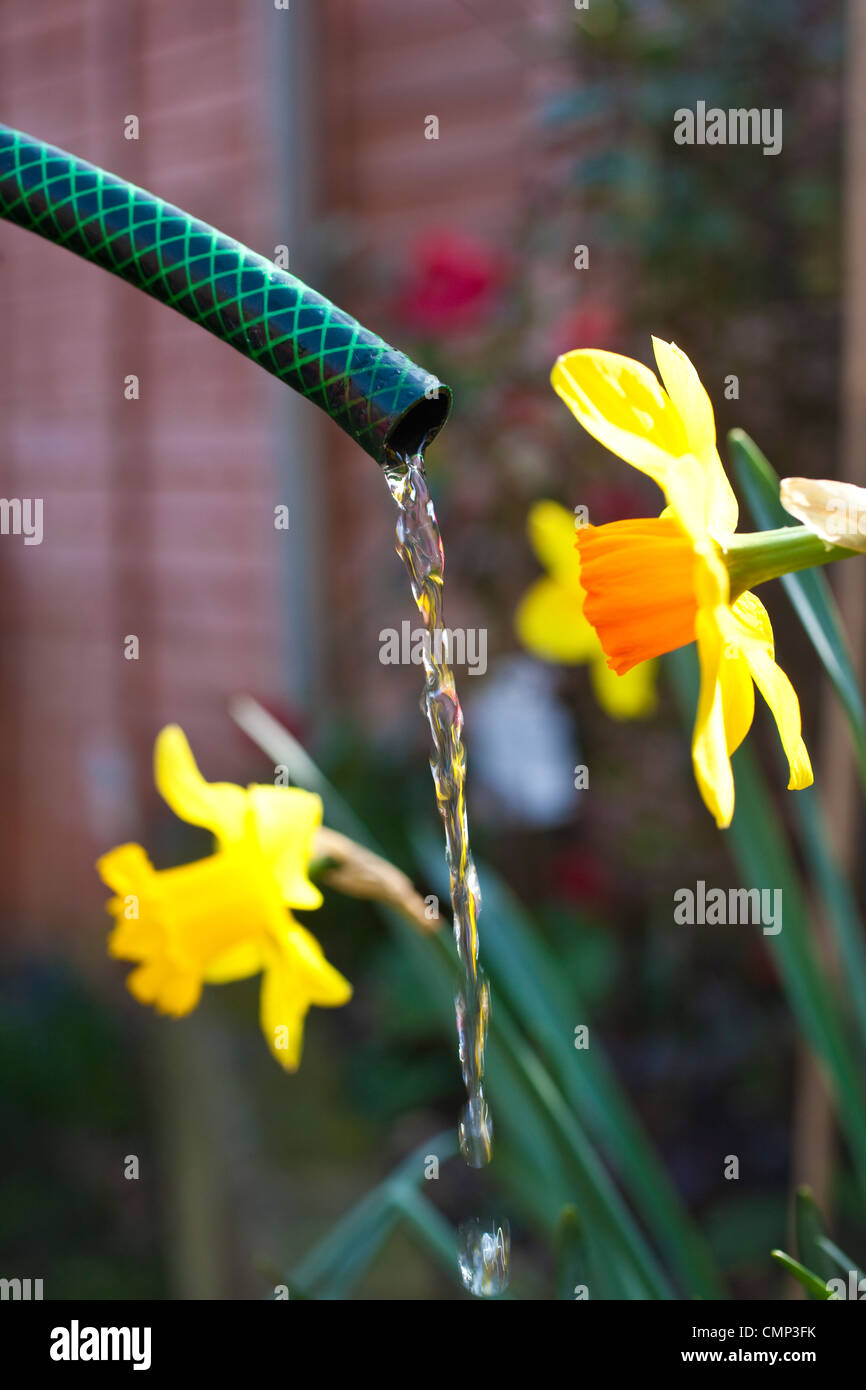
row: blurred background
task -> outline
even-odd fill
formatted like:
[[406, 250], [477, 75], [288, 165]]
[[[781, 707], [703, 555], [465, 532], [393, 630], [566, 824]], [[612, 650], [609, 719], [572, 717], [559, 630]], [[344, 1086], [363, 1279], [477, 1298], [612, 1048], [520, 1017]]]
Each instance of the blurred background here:
[[[455, 413], [428, 460], [446, 551], [448, 625], [487, 631], [487, 673], [456, 672], [466, 717], [475, 850], [521, 901], [535, 941], [579, 1005], [671, 1181], [735, 1298], [779, 1296], [768, 1250], [786, 1241], [792, 1185], [809, 1180], [844, 1244], [864, 1249], [866, 1228], [817, 1070], [802, 1049], [765, 940], [756, 930], [672, 925], [672, 894], [681, 884], [738, 882], [726, 843], [698, 801], [681, 715], [662, 671], [654, 714], [617, 722], [597, 706], [585, 668], [549, 666], [521, 649], [513, 624], [517, 603], [541, 571], [526, 538], [526, 513], [540, 497], [588, 507], [596, 523], [658, 511], [657, 491], [583, 434], [548, 386], [553, 358], [571, 348], [597, 345], [650, 361], [650, 333], [676, 340], [692, 358], [715, 404], [719, 431], [744, 426], [784, 475], [858, 476], [863, 321], [858, 237], [864, 166], [856, 117], [866, 72], [857, 19], [832, 0], [594, 0], [583, 10], [563, 0], [293, 0], [283, 9], [267, 0], [6, 1], [0, 50], [1, 119], [139, 183], [270, 257], [287, 247], [290, 269], [454, 387]], [[271, 782], [274, 768], [230, 720], [230, 697], [253, 694], [293, 732], [389, 855], [426, 891], [440, 891], [420, 844], [438, 834], [416, 666], [381, 665], [379, 632], [414, 616], [405, 576], [393, 550], [393, 505], [375, 465], [308, 403], [188, 322], [64, 251], [0, 222], [0, 449], [4, 495], [44, 497], [45, 537], [39, 547], [5, 536], [0, 549], [2, 841], [0, 1274], [45, 1278], [45, 1297], [263, 1298], [340, 1217], [428, 1137], [453, 1128], [462, 1097], [447, 995], [422, 988], [416, 963], [370, 906], [333, 895], [309, 924], [356, 991], [348, 1009], [311, 1012], [300, 1073], [282, 1075], [260, 1039], [253, 982], [212, 990], [191, 1018], [168, 1023], [133, 1003], [106, 952], [105, 891], [92, 866], [99, 852], [133, 838], [165, 865], [203, 852], [155, 796], [152, 741], [163, 723], [180, 722], [208, 779]], [[795, 683], [840, 859], [859, 863], [848, 754], [814, 661], [779, 586], [769, 595], [780, 662]], [[551, 1298], [553, 1211], [521, 1147], [521, 1116], [494, 1108], [502, 1148], [490, 1178], [513, 1227], [515, 1297]], [[461, 1298], [453, 1278], [398, 1224], [350, 1286], [356, 1298]], [[672, 112], [696, 104], [783, 109], [784, 151], [676, 146]], [[451, 1164], [430, 1198], [450, 1221], [463, 1219], [470, 1177]], [[772, 728], [759, 710], [754, 743], [784, 818], [789, 818]], [[856, 648], [863, 624], [855, 598], [844, 598]], [[289, 531], [273, 528], [276, 505], [289, 506]], [[589, 767], [590, 789], [574, 790], [577, 763]], [[724, 1178], [728, 1154], [740, 1156], [740, 1179]], [[126, 1156], [140, 1157], [140, 1179], [124, 1178]], [[129, 634], [139, 637], [139, 660], [123, 659]], [[481, 941], [498, 931], [488, 907]]]

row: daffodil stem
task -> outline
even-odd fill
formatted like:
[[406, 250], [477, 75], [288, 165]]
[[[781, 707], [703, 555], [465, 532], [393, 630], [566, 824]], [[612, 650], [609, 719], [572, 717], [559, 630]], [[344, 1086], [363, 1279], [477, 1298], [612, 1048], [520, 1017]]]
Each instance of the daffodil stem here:
[[861, 553], [841, 546], [829, 545], [805, 526], [799, 525], [754, 533], [738, 534], [730, 537], [722, 550], [722, 558], [729, 573], [731, 602], [747, 590], [767, 581], [793, 572], [847, 558]]

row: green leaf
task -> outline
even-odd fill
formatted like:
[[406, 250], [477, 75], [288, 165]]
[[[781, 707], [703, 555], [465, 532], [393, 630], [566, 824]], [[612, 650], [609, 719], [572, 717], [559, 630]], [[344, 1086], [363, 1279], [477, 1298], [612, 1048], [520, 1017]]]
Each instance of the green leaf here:
[[[487, 1085], [497, 1136], [522, 1150], [529, 1159], [544, 1202], [547, 1226], [552, 1230], [562, 1205], [574, 1200], [585, 1222], [593, 1269], [593, 1295], [600, 1298], [666, 1299], [674, 1296], [668, 1280], [575, 1114], [543, 1064], [514, 1023], [505, 999], [496, 997], [487, 1045]], [[454, 1027], [450, 1004], [460, 975], [453, 939], [441, 933], [423, 938], [402, 921], [394, 926], [418, 964], [419, 987], [434, 987], [442, 1000], [449, 1001], [445, 1018], [449, 1035]], [[434, 966], [447, 969], [447, 986], [434, 976]]]
[[[735, 815], [726, 836], [743, 888], [781, 889], [784, 913], [782, 931], [763, 938], [778, 967], [788, 1001], [807, 1041], [827, 1069], [836, 1099], [841, 1124], [849, 1140], [862, 1191], [866, 1196], [866, 1102], [862, 1079], [844, 1029], [839, 1001], [821, 966], [811, 936], [803, 888], [775, 807], [749, 748], [743, 745], [732, 758], [737, 790]], [[699, 679], [696, 654], [692, 646], [669, 654], [665, 659], [685, 721], [690, 727], [696, 705]]]
[[[600, 1298], [668, 1299], [674, 1296], [669, 1281], [568, 1102], [512, 1022], [505, 1001], [496, 1002], [488, 1045], [489, 1088], [497, 1126], [531, 1159], [539, 1190], [535, 1201], [550, 1212], [547, 1224], [552, 1230], [561, 1207], [575, 1198], [586, 1223], [587, 1243], [593, 1257], [594, 1290]], [[286, 766], [293, 781], [322, 796], [326, 822], [380, 853], [377, 843], [293, 737], [253, 700], [233, 700], [231, 715], [275, 763]], [[440, 931], [423, 937], [390, 908], [376, 904], [402, 946], [416, 963], [419, 987], [429, 989], [440, 1008], [447, 1033], [453, 1038], [452, 1002], [459, 969], [453, 938]], [[334, 1271], [330, 1245], [324, 1243], [328, 1271]], [[302, 1266], [299, 1277], [309, 1279], [308, 1267]], [[337, 1274], [325, 1286], [333, 1287]]]
[[836, 1267], [846, 1276], [853, 1272], [858, 1283], [866, 1278], [862, 1269], [827, 1236], [819, 1236], [817, 1243], [830, 1259], [834, 1267], [834, 1275]]
[[[781, 582], [839, 698], [851, 728], [860, 775], [866, 786], [866, 712], [837, 606], [826, 576], [816, 568], [784, 576]], [[754, 520], [760, 529], [773, 529], [783, 525], [796, 525], [779, 501], [780, 478], [762, 452], [743, 430], [732, 430], [727, 437], [736, 475]]]
[[583, 1285], [589, 1287], [588, 1257], [585, 1245], [585, 1235], [576, 1206], [568, 1205], [562, 1209], [554, 1235], [555, 1275], [556, 1299], [561, 1300], [574, 1300], [576, 1287]]
[[827, 1280], [835, 1274], [835, 1262], [820, 1243], [826, 1235], [823, 1217], [808, 1186], [800, 1186], [795, 1195], [795, 1226], [797, 1242], [797, 1250], [800, 1261], [810, 1268], [814, 1269], [822, 1279]]
[[422, 1196], [415, 1187], [402, 1186], [392, 1195], [395, 1207], [421, 1241], [425, 1249], [434, 1255], [446, 1274], [455, 1282], [460, 1283], [457, 1258], [456, 1234], [451, 1225], [426, 1197]]
[[625, 1297], [670, 1299], [673, 1291], [655, 1256], [608, 1174], [582, 1126], [539, 1058], [520, 1035], [508, 1016], [504, 1005], [501, 1001], [491, 1028], [490, 1044], [501, 1047], [535, 1097], [544, 1117], [551, 1126], [568, 1154], [577, 1205], [586, 1220], [588, 1233], [591, 1227], [603, 1242], [603, 1260], [626, 1280]]
[[825, 908], [827, 921], [835, 938], [843, 968], [843, 984], [858, 1028], [861, 1060], [866, 1059], [866, 935], [854, 891], [849, 880], [840, 868], [832, 847], [816, 789], [808, 788], [794, 794], [793, 805], [801, 830], [800, 841], [807, 867]]
[[[825, 826], [816, 792], [810, 788], [796, 794], [792, 803], [802, 829], [801, 843], [810, 869], [828, 911], [828, 923], [836, 939], [845, 970], [847, 990], [857, 1019], [862, 1053], [866, 1058], [866, 939], [854, 892], [838, 864]], [[824, 667], [849, 722], [860, 776], [866, 790], [866, 712], [833, 594], [825, 575], [815, 569], [784, 576], [781, 581], [802, 625]], [[756, 524], [762, 529], [796, 524], [783, 508], [779, 499], [779, 476], [754, 442], [740, 429], [729, 433], [729, 444], [737, 476]]]
[[[331, 1300], [345, 1297], [378, 1253], [406, 1210], [416, 1184], [423, 1179], [425, 1157], [434, 1152], [441, 1161], [458, 1152], [455, 1132], [446, 1132], [435, 1137], [417, 1149], [371, 1192], [365, 1195], [299, 1263], [286, 1281], [294, 1298]], [[442, 1234], [440, 1226], [430, 1244], [438, 1258], [442, 1258]], [[452, 1269], [456, 1271], [456, 1244], [452, 1241]], [[430, 1220], [420, 1233], [432, 1233]], [[416, 1222], [415, 1229], [422, 1230]]]
[[[575, 1049], [575, 1027], [590, 1020], [572, 978], [566, 980], [530, 917], [491, 865], [475, 860], [482, 889], [481, 950], [492, 983], [496, 1008], [503, 999], [541, 1056], [574, 1113], [579, 1116], [614, 1169], [626, 1193], [691, 1296], [712, 1299], [724, 1297], [724, 1286], [707, 1248], [691, 1220], [596, 1039], [588, 1049]], [[411, 839], [420, 862], [434, 885], [446, 890], [442, 856], [430, 837], [416, 833]], [[485, 920], [496, 926], [485, 932]]]
[[837, 1294], [829, 1290], [824, 1282], [819, 1276], [779, 1249], [771, 1251], [772, 1257], [778, 1261], [788, 1273], [800, 1283], [814, 1298], [825, 1301], [839, 1301]]

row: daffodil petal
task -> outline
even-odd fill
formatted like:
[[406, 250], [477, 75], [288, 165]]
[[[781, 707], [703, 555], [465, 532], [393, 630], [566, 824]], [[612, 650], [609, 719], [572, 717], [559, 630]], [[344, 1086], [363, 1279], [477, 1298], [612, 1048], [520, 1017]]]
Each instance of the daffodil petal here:
[[149, 962], [142, 965], [128, 976], [126, 981], [128, 989], [139, 1002], [149, 1005], [153, 1005], [158, 997], [165, 975], [165, 968], [163, 962]]
[[258, 845], [279, 887], [283, 902], [289, 906], [314, 909], [322, 905], [322, 893], [308, 878], [307, 869], [312, 853], [313, 837], [322, 820], [322, 803], [319, 795], [297, 788], [255, 785], [248, 789], [249, 806]]
[[[671, 461], [665, 484], [665, 490], [669, 506], [663, 511], [662, 516], [674, 515], [692, 539], [696, 553], [718, 556], [712, 519], [720, 514], [711, 471], [703, 462], [690, 454]], [[719, 561], [726, 586], [727, 573]], [[723, 542], [725, 537], [719, 532], [719, 539]]]
[[145, 961], [159, 954], [164, 944], [164, 936], [159, 929], [148, 922], [124, 917], [124, 899], [114, 898], [108, 905], [117, 922], [108, 939], [108, 952], [113, 958], [134, 961]]
[[148, 880], [155, 872], [145, 851], [139, 844], [127, 843], [108, 852], [97, 861], [96, 868], [105, 883], [119, 896], [124, 896], [137, 890], [143, 882]]
[[154, 766], [156, 786], [165, 801], [180, 819], [211, 830], [222, 844], [235, 843], [243, 837], [247, 798], [243, 788], [231, 783], [208, 783], [200, 773], [185, 735], [178, 725], [169, 725], [160, 732], [155, 743]]
[[172, 969], [162, 962], [149, 962], [138, 967], [127, 979], [127, 987], [139, 1002], [155, 1006], [158, 1011], [176, 1017], [184, 1016], [194, 1010], [201, 996], [201, 980], [193, 973]]
[[554, 388], [584, 428], [603, 445], [625, 461], [650, 476], [663, 488], [671, 460], [691, 452], [680, 414], [651, 370], [633, 359], [601, 350], [581, 349], [559, 357], [553, 369], [551, 380]]
[[747, 657], [753, 678], [772, 712], [778, 729], [783, 748], [789, 763], [789, 778], [788, 789], [800, 789], [810, 786], [814, 779], [809, 755], [801, 735], [801, 720], [799, 702], [789, 680], [781, 668], [762, 651], [747, 650]]
[[580, 564], [576, 546], [575, 516], [561, 505], [548, 499], [534, 503], [530, 509], [527, 521], [528, 534], [534, 551], [541, 564], [555, 577], [560, 577], [579, 587]]
[[737, 530], [737, 519], [740, 510], [716, 448], [716, 422], [713, 415], [713, 406], [698, 374], [681, 347], [654, 337], [652, 343], [660, 376], [680, 415], [691, 452], [702, 467], [703, 525], [715, 537], [723, 538]]
[[721, 682], [721, 667], [724, 660], [724, 641], [712, 610], [701, 609], [696, 618], [696, 633], [701, 676], [700, 690], [692, 743], [693, 768], [701, 796], [721, 829], [728, 826], [733, 816], [734, 802], [734, 780], [730, 762], [725, 717], [725, 707]]
[[657, 705], [657, 662], [651, 660], [640, 663], [621, 676], [608, 666], [601, 653], [590, 665], [590, 677], [599, 705], [614, 719], [634, 719], [646, 717], [654, 711]]
[[674, 344], [653, 336], [652, 343], [659, 374], [669, 397], [680, 416], [688, 442], [688, 451], [702, 459], [716, 449], [716, 429], [711, 401], [692, 363], [685, 353]]
[[729, 755], [736, 751], [746, 737], [754, 718], [754, 687], [748, 663], [742, 652], [735, 648], [727, 647], [724, 651], [719, 672], [727, 751]]
[[203, 977], [207, 983], [216, 984], [226, 983], [250, 977], [264, 970], [266, 959], [260, 940], [250, 939], [239, 943], [220, 955], [206, 966]]
[[731, 609], [731, 614], [737, 625], [738, 640], [752, 677], [772, 712], [789, 765], [789, 789], [801, 789], [812, 784], [813, 774], [810, 759], [801, 734], [801, 716], [798, 698], [788, 678], [775, 661], [772, 627], [765, 607], [753, 593], [747, 592], [739, 597]]
[[270, 1049], [277, 1062], [287, 1071], [297, 1071], [302, 1055], [304, 1020], [309, 1006], [298, 993], [289, 970], [282, 959], [275, 959], [264, 972], [260, 996], [260, 1026]]
[[704, 474], [701, 490], [705, 503], [703, 524], [713, 535], [721, 537], [736, 530], [739, 505], [717, 452], [715, 422], [711, 401], [693, 365], [685, 353], [674, 344], [653, 337], [653, 346], [658, 368], [668, 394], [682, 420], [690, 451], [698, 461]]
[[515, 628], [521, 643], [530, 651], [546, 660], [566, 664], [579, 664], [600, 653], [601, 647], [596, 633], [582, 612], [582, 593], [567, 588], [553, 578], [542, 578], [529, 588], [518, 607], [515, 617]]
[[338, 1007], [348, 1002], [352, 994], [352, 986], [327, 960], [316, 938], [297, 922], [291, 919], [279, 948], [299, 990], [308, 1001], [321, 1007]]

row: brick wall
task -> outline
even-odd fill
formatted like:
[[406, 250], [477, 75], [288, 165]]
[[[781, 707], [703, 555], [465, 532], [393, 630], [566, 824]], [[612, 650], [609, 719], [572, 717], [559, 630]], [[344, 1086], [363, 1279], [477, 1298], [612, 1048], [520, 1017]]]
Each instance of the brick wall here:
[[[410, 261], [413, 243], [431, 228], [468, 232], [507, 254], [539, 153], [534, 111], [539, 93], [550, 80], [546, 35], [552, 26], [561, 45], [563, 16], [559, 5], [522, 0], [445, 0], [436, 4], [405, 4], [397, 0], [325, 0], [327, 60], [324, 64], [324, 196], [328, 207], [344, 219], [352, 252], [352, 273], [339, 276], [330, 290], [375, 330], [393, 338], [400, 326], [390, 322], [386, 297]], [[362, 713], [373, 736], [389, 729], [418, 744], [423, 759], [425, 734], [417, 716], [418, 668], [388, 668], [385, 677], [377, 659], [380, 629], [399, 626], [413, 611], [404, 573], [392, 552], [393, 509], [379, 478], [359, 465], [351, 448], [334, 439], [329, 500], [332, 545], [342, 558], [331, 591], [330, 669], [340, 672], [339, 687], [352, 683], [356, 714]], [[447, 563], [450, 514], [439, 496], [448, 577], [447, 622], [468, 627], [485, 619], [465, 606], [458, 569]], [[425, 139], [425, 119], [434, 114], [439, 120], [439, 139]], [[465, 457], [454, 462], [471, 479], [474, 460]], [[454, 417], [465, 408], [458, 397]]]
[[[293, 684], [322, 690], [321, 706], [365, 715], [373, 732], [398, 716], [422, 738], [414, 668], [386, 680], [376, 659], [378, 630], [408, 615], [408, 593], [391, 545], [393, 510], [376, 468], [332, 426], [311, 424], [309, 405], [292, 475], [299, 500], [308, 480], [322, 489], [325, 512], [314, 548], [298, 533], [290, 543], [308, 568], [286, 589], [285, 536], [271, 525], [274, 501], [290, 501], [277, 470], [286, 389], [196, 327], [68, 253], [0, 222], [0, 460], [3, 495], [43, 497], [46, 537], [38, 548], [0, 537], [0, 774], [4, 791], [4, 831], [0, 844], [0, 913], [26, 927], [29, 944], [69, 922], [99, 921], [104, 893], [91, 867], [96, 853], [123, 838], [143, 835], [157, 808], [149, 771], [153, 734], [170, 718], [186, 726], [207, 774], [221, 778], [249, 773], [252, 755], [225, 717], [226, 698], [241, 689], [279, 700]], [[545, 25], [560, 21], [558, 8], [511, 0], [411, 4], [393, 0], [293, 0], [287, 12], [238, 0], [156, 0], [120, 6], [110, 0], [6, 0], [0, 61], [1, 118], [152, 189], [266, 254], [287, 238], [288, 177], [278, 126], [294, 95], [296, 135], [316, 186], [319, 218], [291, 248], [293, 270], [314, 280], [377, 331], [388, 326], [377, 288], [377, 268], [393, 269], [429, 222], [472, 230], [506, 246], [534, 153], [528, 131]], [[318, 74], [311, 97], [294, 92], [274, 46], [303, 17], [303, 47]], [[300, 641], [285, 652], [284, 632], [291, 607], [307, 614]], [[316, 564], [325, 574], [328, 622], [315, 624]], [[318, 646], [325, 666], [318, 680], [293, 681]], [[139, 662], [122, 657], [127, 633], [140, 638]], [[124, 377], [140, 377], [141, 399], [124, 400]], [[424, 140], [424, 118], [439, 116], [440, 140]], [[139, 116], [140, 140], [124, 139], [124, 117]], [[333, 226], [349, 227], [350, 257], [342, 254]], [[452, 621], [459, 621], [459, 584], [448, 601]]]
[[[0, 454], [4, 495], [44, 498], [44, 542], [28, 548], [12, 535], [2, 540], [2, 770], [4, 825], [0, 891], [4, 916], [25, 923], [30, 943], [66, 922], [98, 914], [105, 895], [91, 868], [94, 854], [127, 835], [139, 835], [154, 806], [149, 764], [153, 734], [169, 718], [184, 724], [214, 777], [242, 771], [248, 755], [224, 716], [225, 697], [240, 688], [267, 694], [280, 689], [281, 660], [277, 628], [278, 567], [271, 409], [279, 384], [194, 326], [101, 271], [17, 228], [0, 224]], [[4, 7], [4, 40], [0, 53], [1, 118], [154, 190], [265, 252], [274, 240], [274, 207], [268, 179], [269, 133], [261, 68], [269, 16], [239, 0], [153, 0], [121, 7], [109, 0], [74, 0], [39, 6], [13, 0]], [[140, 400], [124, 400], [124, 378], [132, 372], [140, 378]], [[124, 660], [123, 639], [129, 633], [140, 639], [140, 660]], [[124, 139], [124, 117], [139, 116], [140, 139]]]

